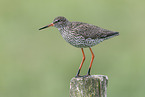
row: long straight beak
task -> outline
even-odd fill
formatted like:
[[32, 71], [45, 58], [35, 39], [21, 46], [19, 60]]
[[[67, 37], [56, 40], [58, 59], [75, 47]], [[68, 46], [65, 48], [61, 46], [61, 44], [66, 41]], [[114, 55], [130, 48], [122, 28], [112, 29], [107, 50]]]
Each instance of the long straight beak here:
[[52, 23], [39, 29], [40, 30], [53, 26], [55, 25]]

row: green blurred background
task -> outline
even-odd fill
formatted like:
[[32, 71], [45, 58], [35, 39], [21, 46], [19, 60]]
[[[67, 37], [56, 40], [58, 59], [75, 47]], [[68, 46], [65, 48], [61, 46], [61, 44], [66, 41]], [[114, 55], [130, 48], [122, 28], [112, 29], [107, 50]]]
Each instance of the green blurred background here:
[[[101, 27], [107, 29], [120, 32], [120, 36], [107, 40], [92, 48], [95, 54], [95, 58], [92, 69], [91, 74], [98, 74], [107, 75], [109, 78], [108, 93], [108, 97], [141, 97], [145, 96], [145, 38], [145, 1], [143, 0], [0, 0], [0, 97], [69, 97], [69, 83], [72, 77], [76, 75], [79, 66], [82, 59], [82, 55], [81, 50], [70, 45], [64, 41], [60, 34], [58, 30], [54, 27], [40, 31], [37, 29], [52, 22], [55, 17], [60, 16], [65, 16], [68, 20], [73, 21], [79, 21], [88, 23], [96, 25]], [[91, 55], [89, 49], [85, 49], [86, 57], [87, 58], [81, 72], [82, 76], [86, 74], [90, 63]]]

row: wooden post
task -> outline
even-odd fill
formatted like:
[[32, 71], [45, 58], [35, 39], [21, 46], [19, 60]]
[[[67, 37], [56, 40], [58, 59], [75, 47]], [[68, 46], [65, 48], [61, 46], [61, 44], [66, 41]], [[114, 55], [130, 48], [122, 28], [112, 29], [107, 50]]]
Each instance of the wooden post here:
[[107, 97], [107, 91], [108, 77], [104, 75], [91, 75], [87, 77], [81, 77], [75, 78], [75, 77], [71, 79], [70, 84], [70, 97]]

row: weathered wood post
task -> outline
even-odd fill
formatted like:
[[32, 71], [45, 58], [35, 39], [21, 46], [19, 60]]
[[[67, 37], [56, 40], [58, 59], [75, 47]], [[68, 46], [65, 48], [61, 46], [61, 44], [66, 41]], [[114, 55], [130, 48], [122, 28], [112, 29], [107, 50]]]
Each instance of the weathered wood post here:
[[90, 75], [92, 76], [85, 77], [81, 77], [75, 78], [75, 77], [71, 79], [70, 84], [70, 97], [107, 97], [107, 91], [108, 77], [104, 75]]

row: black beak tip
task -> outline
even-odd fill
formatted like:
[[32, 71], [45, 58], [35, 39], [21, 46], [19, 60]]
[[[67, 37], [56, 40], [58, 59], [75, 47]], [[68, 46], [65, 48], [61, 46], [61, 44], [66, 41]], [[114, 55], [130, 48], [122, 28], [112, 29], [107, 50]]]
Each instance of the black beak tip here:
[[48, 26], [48, 25], [41, 28], [38, 29], [40, 30], [44, 29], [48, 27]]
[[40, 30], [42, 30], [42, 28], [37, 29]]

